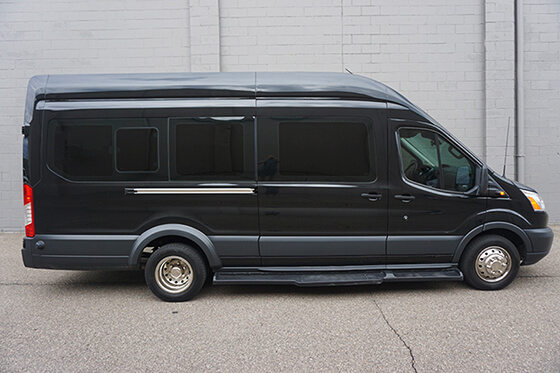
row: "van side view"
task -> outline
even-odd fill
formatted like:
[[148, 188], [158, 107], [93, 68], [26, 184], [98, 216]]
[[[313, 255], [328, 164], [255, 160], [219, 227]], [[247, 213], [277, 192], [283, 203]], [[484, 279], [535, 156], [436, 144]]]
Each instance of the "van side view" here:
[[185, 301], [195, 296], [210, 277], [214, 284], [290, 284], [305, 286], [379, 284], [385, 281], [464, 280], [474, 288], [488, 290], [502, 289], [513, 281], [521, 265], [535, 264], [549, 253], [553, 238], [543, 200], [534, 189], [501, 177], [427, 114], [391, 88], [365, 77], [336, 73], [187, 73], [175, 74], [65, 75], [35, 76], [29, 81], [23, 130], [23, 182], [26, 223], [22, 254], [25, 267], [61, 269], [144, 269], [147, 284], [154, 294], [165, 301]]

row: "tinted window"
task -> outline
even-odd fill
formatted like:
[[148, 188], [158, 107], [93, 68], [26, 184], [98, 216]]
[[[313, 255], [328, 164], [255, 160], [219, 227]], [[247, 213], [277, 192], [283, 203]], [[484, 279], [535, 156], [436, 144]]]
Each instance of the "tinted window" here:
[[56, 125], [54, 131], [53, 163], [56, 169], [66, 176], [91, 176], [95, 177], [104, 176], [110, 176], [113, 174], [112, 153], [112, 127], [108, 125]]
[[58, 119], [50, 121], [48, 127], [47, 162], [51, 170], [57, 174], [71, 180], [82, 181], [94, 180], [98, 181], [153, 180], [168, 180], [167, 161], [167, 154], [162, 154], [159, 150], [161, 143], [167, 142], [167, 118], [98, 118], [96, 119]]
[[217, 180], [254, 179], [254, 168], [252, 164], [254, 158], [252, 154], [254, 148], [253, 131], [254, 122], [253, 118], [233, 117], [231, 118], [177, 118], [171, 119], [172, 137], [172, 157], [174, 161], [172, 167], [172, 178], [188, 180]]
[[475, 177], [475, 165], [461, 153], [458, 149], [439, 135], [439, 141], [441, 161], [442, 178], [444, 189], [464, 192], [474, 187]]
[[402, 164], [405, 176], [412, 181], [432, 187], [436, 188], [440, 188], [440, 177], [436, 134], [430, 131], [422, 131], [411, 129], [403, 129], [399, 131], [402, 157]]
[[[259, 167], [258, 172], [260, 180], [313, 181], [371, 181], [375, 179], [372, 145], [373, 141], [371, 125], [362, 120], [351, 118], [316, 118], [307, 117], [290, 119], [268, 118], [259, 131], [267, 131], [263, 134], [259, 132], [264, 149], [259, 149]], [[274, 133], [278, 134], [275, 139]]]
[[474, 186], [474, 175], [475, 165], [469, 160], [454, 146], [445, 139], [432, 131], [413, 129], [401, 129], [399, 133], [401, 153], [401, 163], [405, 177], [410, 180], [430, 187], [454, 191], [465, 192]]
[[158, 131], [154, 128], [127, 128], [117, 130], [116, 138], [117, 150], [117, 170], [124, 172], [132, 172], [136, 171], [143, 172], [156, 171], [158, 168]]

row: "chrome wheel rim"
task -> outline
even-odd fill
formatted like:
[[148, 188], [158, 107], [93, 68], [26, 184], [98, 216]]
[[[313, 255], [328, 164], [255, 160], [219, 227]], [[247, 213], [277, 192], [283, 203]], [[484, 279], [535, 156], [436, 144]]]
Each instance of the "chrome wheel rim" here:
[[191, 266], [188, 261], [181, 257], [177, 256], [169, 256], [161, 260], [155, 267], [155, 279], [158, 286], [167, 292], [172, 293], [180, 293], [188, 289], [192, 285], [193, 271]]
[[479, 278], [486, 282], [497, 282], [505, 278], [510, 273], [512, 266], [512, 260], [508, 251], [498, 246], [491, 246], [482, 250], [477, 257], [475, 264], [475, 270]]

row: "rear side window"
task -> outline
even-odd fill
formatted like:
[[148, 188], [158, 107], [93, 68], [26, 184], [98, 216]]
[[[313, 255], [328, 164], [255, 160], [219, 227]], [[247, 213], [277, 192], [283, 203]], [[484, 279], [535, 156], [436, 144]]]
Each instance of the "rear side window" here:
[[125, 128], [117, 130], [116, 134], [117, 152], [117, 170], [123, 172], [145, 172], [156, 171], [158, 167], [158, 133], [156, 128]]
[[207, 117], [203, 118], [170, 118], [171, 142], [171, 178], [179, 180], [238, 180], [249, 179], [254, 180], [253, 152], [254, 146], [254, 119], [242, 117]]
[[[301, 118], [265, 118], [259, 132], [260, 140], [258, 174], [260, 180], [297, 181], [325, 181], [329, 182], [354, 181], [372, 181], [376, 178], [373, 145], [372, 125], [368, 120], [359, 118], [337, 118], [303, 117]], [[276, 141], [273, 135], [276, 131], [279, 134]]]
[[130, 118], [126, 119], [61, 119], [49, 121], [48, 133], [47, 160], [50, 169], [59, 175], [70, 180], [82, 181], [141, 180], [139, 179], [154, 180], [163, 179], [165, 175], [158, 173], [160, 169], [160, 152], [159, 148], [160, 136], [160, 128], [165, 129], [167, 119], [151, 118]]
[[56, 170], [61, 172], [63, 176], [70, 177], [105, 177], [112, 176], [113, 172], [113, 166], [112, 127], [108, 125], [85, 125], [57, 124], [54, 128], [54, 147], [51, 148], [53, 157], [53, 164]]

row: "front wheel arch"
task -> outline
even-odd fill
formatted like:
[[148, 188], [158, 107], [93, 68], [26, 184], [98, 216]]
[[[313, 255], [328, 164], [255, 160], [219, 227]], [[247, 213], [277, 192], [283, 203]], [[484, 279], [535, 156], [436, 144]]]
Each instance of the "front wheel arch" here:
[[465, 250], [473, 240], [479, 237], [490, 234], [502, 236], [512, 242], [517, 249], [522, 262], [526, 258], [527, 253], [532, 251], [532, 245], [530, 240], [526, 233], [520, 228], [510, 223], [504, 222], [491, 222], [479, 226], [473, 229], [462, 238], [456, 250], [452, 260], [453, 263], [458, 263], [462, 257]]

